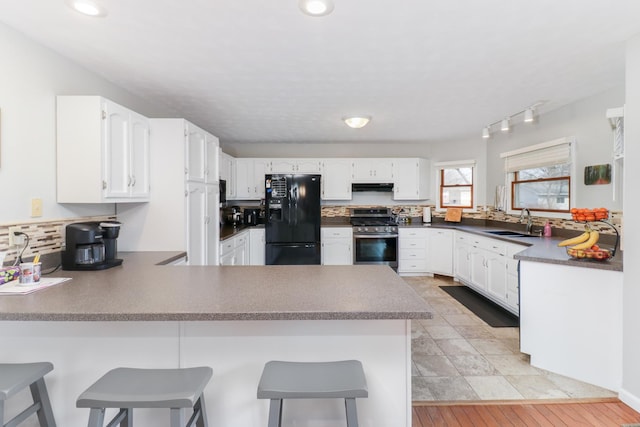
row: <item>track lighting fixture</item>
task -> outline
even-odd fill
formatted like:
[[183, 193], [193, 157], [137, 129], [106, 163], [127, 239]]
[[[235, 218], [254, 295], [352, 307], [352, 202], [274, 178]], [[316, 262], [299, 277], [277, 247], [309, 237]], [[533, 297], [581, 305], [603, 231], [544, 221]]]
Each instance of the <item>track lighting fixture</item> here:
[[506, 132], [508, 132], [510, 128], [510, 124], [509, 123], [510, 119], [508, 116], [501, 121], [501, 131]]
[[486, 139], [490, 138], [491, 134], [491, 130], [492, 126], [499, 125], [502, 132], [509, 132], [511, 128], [511, 122], [516, 116], [523, 115], [523, 122], [528, 123], [533, 123], [535, 120], [535, 110], [538, 106], [543, 104], [548, 101], [539, 101], [534, 104], [521, 111], [506, 117], [501, 120], [491, 123], [483, 128], [482, 133], [482, 138]]

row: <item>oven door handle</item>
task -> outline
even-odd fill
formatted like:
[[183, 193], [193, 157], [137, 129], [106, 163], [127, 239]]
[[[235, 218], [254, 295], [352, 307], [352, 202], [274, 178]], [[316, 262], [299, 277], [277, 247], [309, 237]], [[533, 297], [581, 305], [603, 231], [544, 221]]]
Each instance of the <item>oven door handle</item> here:
[[399, 234], [395, 234], [383, 233], [381, 234], [355, 234], [353, 235], [354, 239], [357, 238], [361, 238], [359, 239], [366, 238], [397, 238]]

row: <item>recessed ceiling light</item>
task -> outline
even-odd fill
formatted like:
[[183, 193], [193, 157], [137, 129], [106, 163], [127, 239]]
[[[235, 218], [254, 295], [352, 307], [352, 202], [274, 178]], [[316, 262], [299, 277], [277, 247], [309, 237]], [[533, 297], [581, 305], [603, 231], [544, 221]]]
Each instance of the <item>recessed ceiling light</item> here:
[[299, 0], [299, 6], [303, 13], [312, 16], [316, 17], [328, 15], [333, 11], [334, 7], [333, 0]]
[[97, 17], [103, 17], [107, 15], [107, 10], [100, 4], [95, 1], [91, 0], [67, 0], [66, 2], [69, 7], [78, 12], [88, 16]]
[[363, 127], [368, 124], [371, 119], [370, 117], [346, 117], [348, 118], [343, 118], [344, 122], [350, 127], [356, 129], [362, 128]]

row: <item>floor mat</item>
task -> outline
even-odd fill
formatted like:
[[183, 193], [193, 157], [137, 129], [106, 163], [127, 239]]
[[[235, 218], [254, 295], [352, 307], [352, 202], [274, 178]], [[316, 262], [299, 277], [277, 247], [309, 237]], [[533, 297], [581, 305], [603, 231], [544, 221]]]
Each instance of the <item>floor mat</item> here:
[[519, 327], [519, 319], [509, 312], [466, 286], [440, 286], [440, 288], [446, 292], [492, 327]]

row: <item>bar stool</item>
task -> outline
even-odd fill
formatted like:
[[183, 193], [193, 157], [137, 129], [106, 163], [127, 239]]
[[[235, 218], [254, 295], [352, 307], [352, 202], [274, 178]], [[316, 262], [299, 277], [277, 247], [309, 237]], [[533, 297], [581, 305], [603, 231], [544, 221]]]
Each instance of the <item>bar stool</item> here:
[[121, 427], [133, 427], [133, 408], [170, 408], [170, 427], [183, 427], [180, 423], [182, 418], [182, 414], [186, 408], [193, 408], [193, 413], [185, 427], [207, 427], [208, 423], [203, 395], [203, 391], [212, 376], [212, 370], [209, 366], [177, 369], [152, 369], [118, 368], [109, 371], [80, 395], [76, 403], [77, 408], [90, 408], [88, 427], [103, 427], [105, 412], [105, 408], [119, 408], [120, 410], [107, 426], [116, 426], [119, 422]]
[[[21, 423], [34, 413], [36, 413], [41, 427], [56, 427], [56, 425], [47, 390], [44, 380], [44, 375], [53, 370], [53, 363], [45, 362], [39, 362], [35, 363], [11, 364], [0, 364], [0, 426], [7, 427], [14, 427]], [[29, 385], [34, 403], [12, 419], [5, 423], [4, 420], [4, 408], [6, 400]]]
[[266, 363], [258, 386], [257, 395], [258, 399], [270, 399], [268, 427], [281, 427], [283, 399], [338, 398], [345, 398], [345, 403], [347, 423], [347, 427], [357, 427], [358, 423], [355, 398], [368, 398], [368, 391], [365, 377], [361, 362], [356, 360], [347, 360], [343, 361], [323, 362], [296, 362], [270, 361]]

